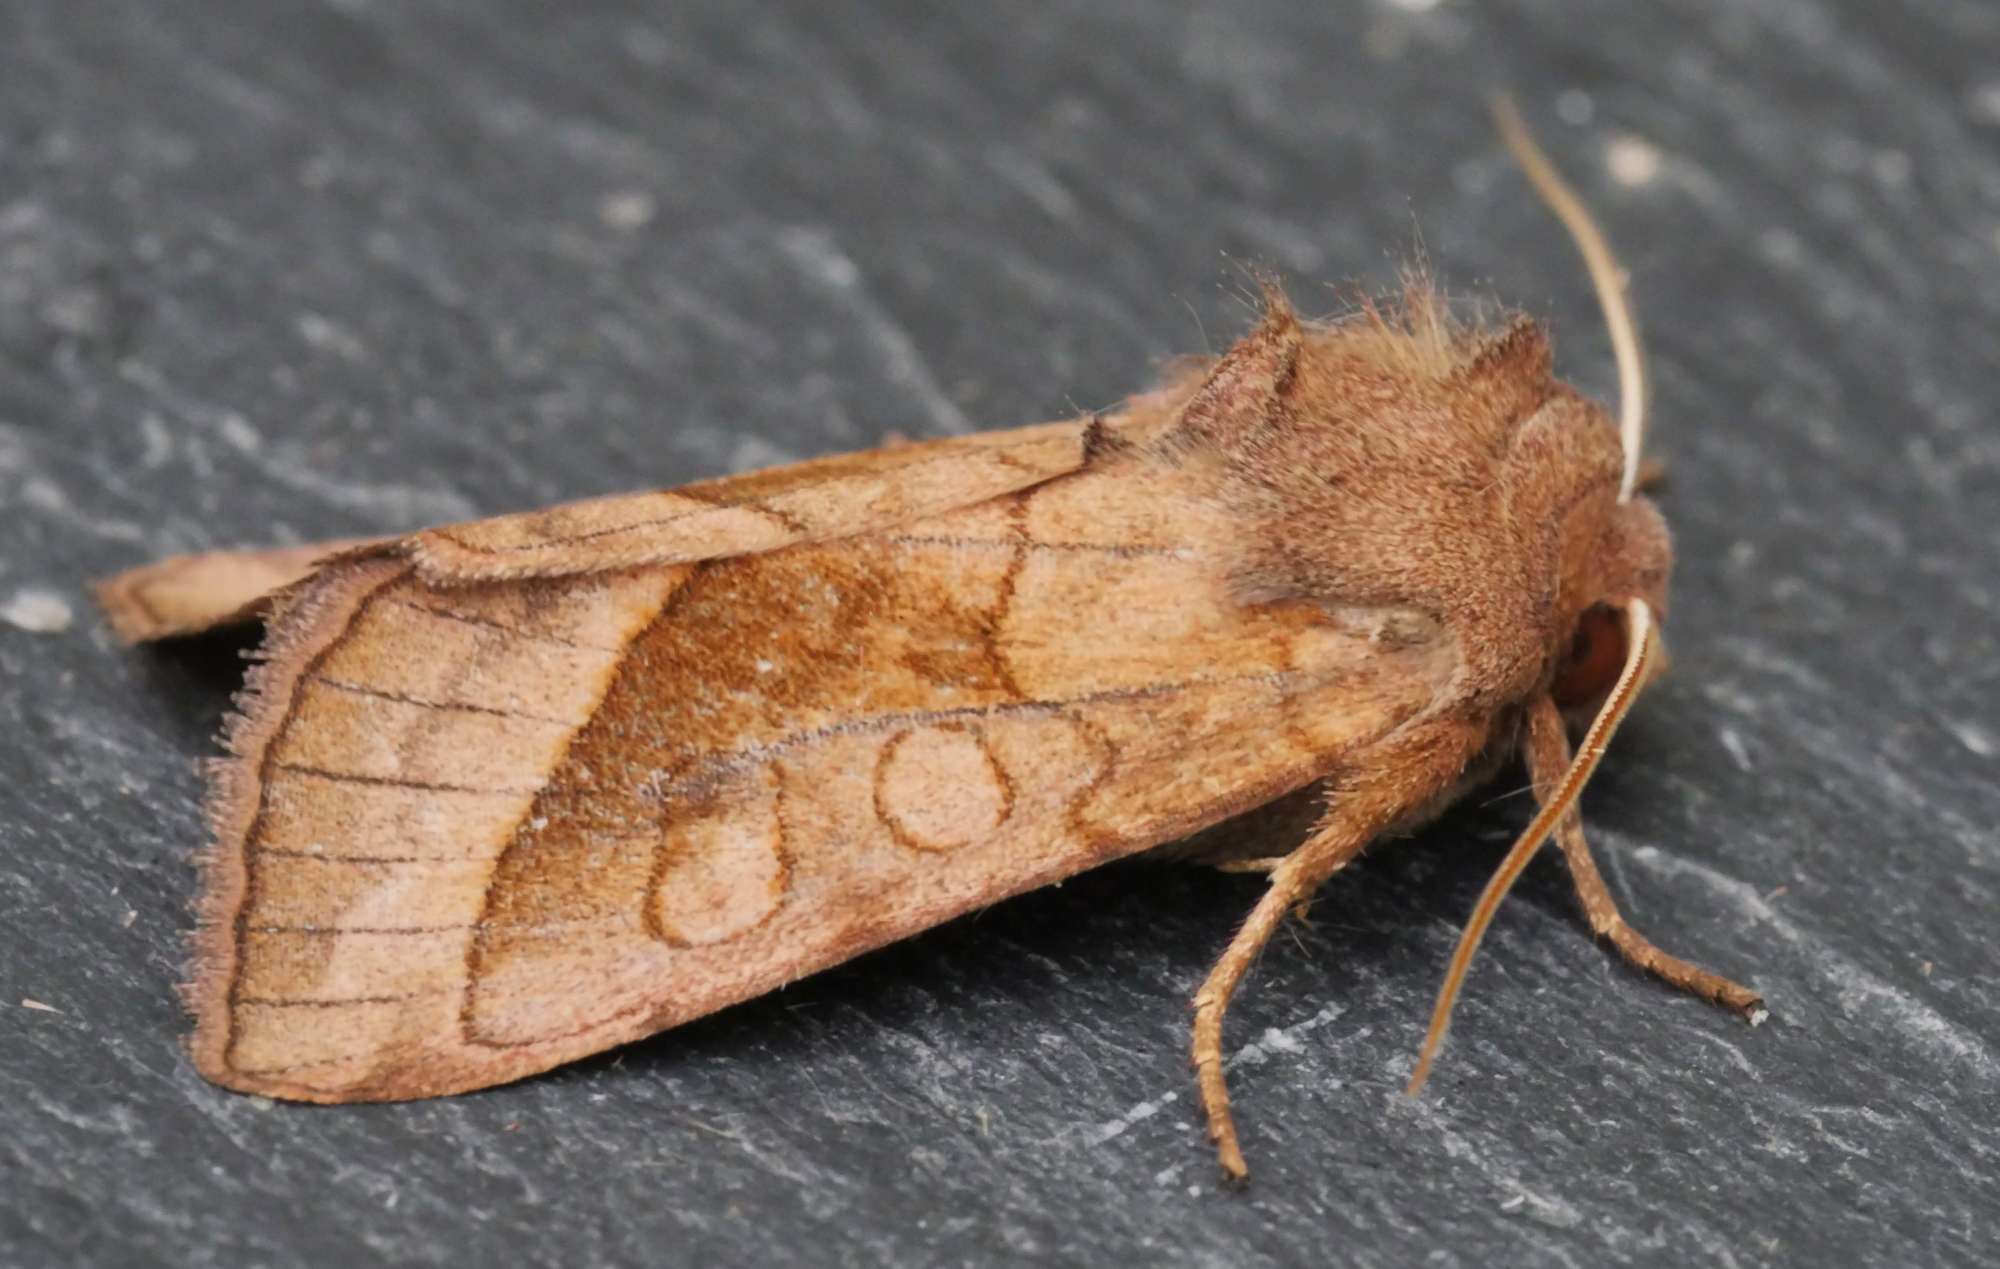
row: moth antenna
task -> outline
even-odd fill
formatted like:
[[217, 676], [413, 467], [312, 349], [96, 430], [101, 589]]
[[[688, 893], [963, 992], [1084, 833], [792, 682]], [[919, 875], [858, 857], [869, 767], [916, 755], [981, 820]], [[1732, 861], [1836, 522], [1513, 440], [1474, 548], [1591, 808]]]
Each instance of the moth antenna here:
[[1542, 199], [1564, 224], [1586, 264], [1612, 342], [1620, 383], [1620, 431], [1624, 462], [1619, 502], [1629, 501], [1638, 485], [1645, 424], [1647, 387], [1643, 349], [1617, 261], [1595, 220], [1532, 136], [1511, 98], [1503, 94], [1493, 99], [1492, 110], [1500, 136]]
[[1430, 1026], [1405, 1094], [1414, 1097], [1422, 1088], [1448, 1030], [1451, 1014], [1475, 952], [1499, 905], [1553, 829], [1573, 807], [1602, 757], [1609, 740], [1650, 678], [1659, 647], [1651, 610], [1643, 599], [1633, 597], [1624, 604], [1628, 625], [1627, 660], [1610, 694], [1591, 725], [1559, 784], [1510, 850], [1484, 890], [1462, 934], [1435, 1005]]

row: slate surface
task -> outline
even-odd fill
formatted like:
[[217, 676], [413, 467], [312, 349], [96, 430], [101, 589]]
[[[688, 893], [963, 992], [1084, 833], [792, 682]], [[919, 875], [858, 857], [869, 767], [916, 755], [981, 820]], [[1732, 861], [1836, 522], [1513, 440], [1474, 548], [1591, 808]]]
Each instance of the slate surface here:
[[[1965, 3], [1347, 4], [1016, 6], [449, 3], [10, 0], [0, 13], [0, 1259], [17, 1264], [543, 1263], [1975, 1264], [2000, 1256], [1996, 953], [2000, 435], [1990, 415], [2000, 356], [2000, 8]], [[1489, 938], [1434, 1094], [1397, 1096], [1456, 930], [1523, 810], [1519, 797], [1470, 808], [1350, 871], [1267, 957], [1231, 1019], [1252, 1188], [1222, 1191], [1190, 1105], [1184, 1000], [1257, 892], [1255, 881], [1160, 865], [1118, 867], [1009, 904], [663, 1038], [509, 1089], [445, 1102], [346, 1109], [280, 1107], [209, 1088], [188, 1067], [175, 997], [199, 825], [197, 769], [234, 681], [234, 648], [124, 653], [86, 603], [83, 580], [172, 549], [362, 533], [693, 477], [912, 434], [1041, 420], [1143, 386], [1166, 355], [1220, 344], [1245, 325], [1246, 264], [1280, 268], [1308, 308], [1336, 304], [1315, 282], [1388, 284], [1417, 239], [1448, 282], [1549, 316], [1566, 373], [1599, 392], [1612, 376], [1580, 268], [1492, 139], [1480, 95], [1509, 82], [1622, 245], [1652, 344], [1657, 430], [1682, 557], [1670, 630], [1676, 670], [1645, 702], [1586, 801], [1614, 890], [1644, 930], [1762, 986], [1777, 1016], [1760, 1031], [1645, 982], [1591, 943], [1553, 858], [1535, 866]]]

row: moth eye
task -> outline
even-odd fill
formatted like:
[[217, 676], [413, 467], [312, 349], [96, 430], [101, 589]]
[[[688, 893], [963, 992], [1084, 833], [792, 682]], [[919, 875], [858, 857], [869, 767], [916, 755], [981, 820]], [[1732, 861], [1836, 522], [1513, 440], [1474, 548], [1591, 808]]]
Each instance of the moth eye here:
[[1569, 707], [1588, 703], [1608, 693], [1622, 670], [1625, 658], [1624, 631], [1615, 609], [1599, 603], [1584, 611], [1551, 690], [1558, 706]]

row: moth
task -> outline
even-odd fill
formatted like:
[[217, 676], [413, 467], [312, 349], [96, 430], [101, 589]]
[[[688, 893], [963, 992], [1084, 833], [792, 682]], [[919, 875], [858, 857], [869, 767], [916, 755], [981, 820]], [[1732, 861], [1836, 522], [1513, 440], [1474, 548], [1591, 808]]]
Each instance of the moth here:
[[[1518, 752], [1541, 807], [1480, 899], [1452, 962], [1409, 1088], [1423, 1085], [1472, 954], [1499, 901], [1547, 836], [1557, 838], [1593, 931], [1665, 982], [1760, 1019], [1756, 992], [1662, 952], [1625, 922], [1592, 861], [1575, 806], [1612, 733], [1656, 671], [1672, 553], [1662, 516], [1638, 488], [1644, 403], [1639, 346], [1609, 248], [1508, 107], [1502, 133], [1582, 248], [1614, 338], [1622, 384], [1620, 420], [1555, 378], [1546, 334], [1525, 318], [1491, 330], [1460, 325], [1426, 289], [1339, 321], [1302, 321], [1273, 284], [1257, 326], [1224, 354], [1103, 415], [891, 448], [374, 540], [173, 558], [102, 582], [102, 606], [126, 640], [156, 640], [261, 617], [269, 629], [212, 773], [211, 826], [189, 996], [196, 1067], [212, 1082], [277, 1098], [342, 1102], [442, 1096], [511, 1081], [687, 1021], [1003, 898], [1165, 844], [1310, 784], [1324, 789], [1325, 813], [1306, 841], [1221, 865], [1268, 874], [1268, 888], [1194, 997], [1192, 1060], [1222, 1169], [1246, 1175], [1223, 1076], [1223, 1016], [1243, 976], [1284, 918], [1373, 841], [1427, 819]], [[1573, 752], [1564, 716], [1591, 720]]]

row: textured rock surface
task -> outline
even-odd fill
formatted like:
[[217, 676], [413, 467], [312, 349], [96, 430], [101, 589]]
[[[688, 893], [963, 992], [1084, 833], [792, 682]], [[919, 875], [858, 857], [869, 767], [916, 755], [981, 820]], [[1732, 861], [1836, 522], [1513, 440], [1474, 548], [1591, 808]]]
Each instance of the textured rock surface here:
[[[2000, 757], [2000, 432], [1990, 416], [2000, 377], [2000, 9], [1958, 2], [1621, 5], [1417, 3], [957, 7], [791, 4], [559, 5], [14, 0], [0, 9], [0, 1242], [7, 1263], [591, 1262], [824, 1263], [1989, 1263], [2000, 1250], [2000, 989], [1994, 978]], [[174, 997], [200, 828], [197, 769], [235, 678], [234, 648], [125, 654], [87, 605], [82, 580], [171, 549], [373, 532], [927, 433], [1041, 419], [1142, 386], [1165, 355], [1222, 343], [1245, 323], [1245, 264], [1282, 268], [1306, 307], [1335, 304], [1313, 281], [1389, 282], [1418, 235], [1444, 278], [1550, 316], [1567, 373], [1600, 392], [1612, 379], [1580, 268], [1494, 143], [1479, 97], [1510, 82], [1623, 247], [1653, 346], [1658, 432], [1683, 559], [1669, 632], [1677, 657], [1586, 799], [1613, 887], [1642, 929], [1765, 988], [1776, 1018], [1759, 1031], [1640, 979], [1591, 944], [1553, 858], [1534, 867], [1489, 938], [1440, 1078], [1417, 1104], [1396, 1095], [1457, 928], [1523, 809], [1519, 797], [1469, 809], [1352, 870], [1265, 959], [1231, 1026], [1252, 1188], [1224, 1193], [1190, 1106], [1185, 999], [1256, 893], [1254, 881], [1165, 866], [1122, 866], [1009, 904], [666, 1037], [514, 1088], [445, 1102], [332, 1110], [270, 1105], [205, 1086], [187, 1066]]]

